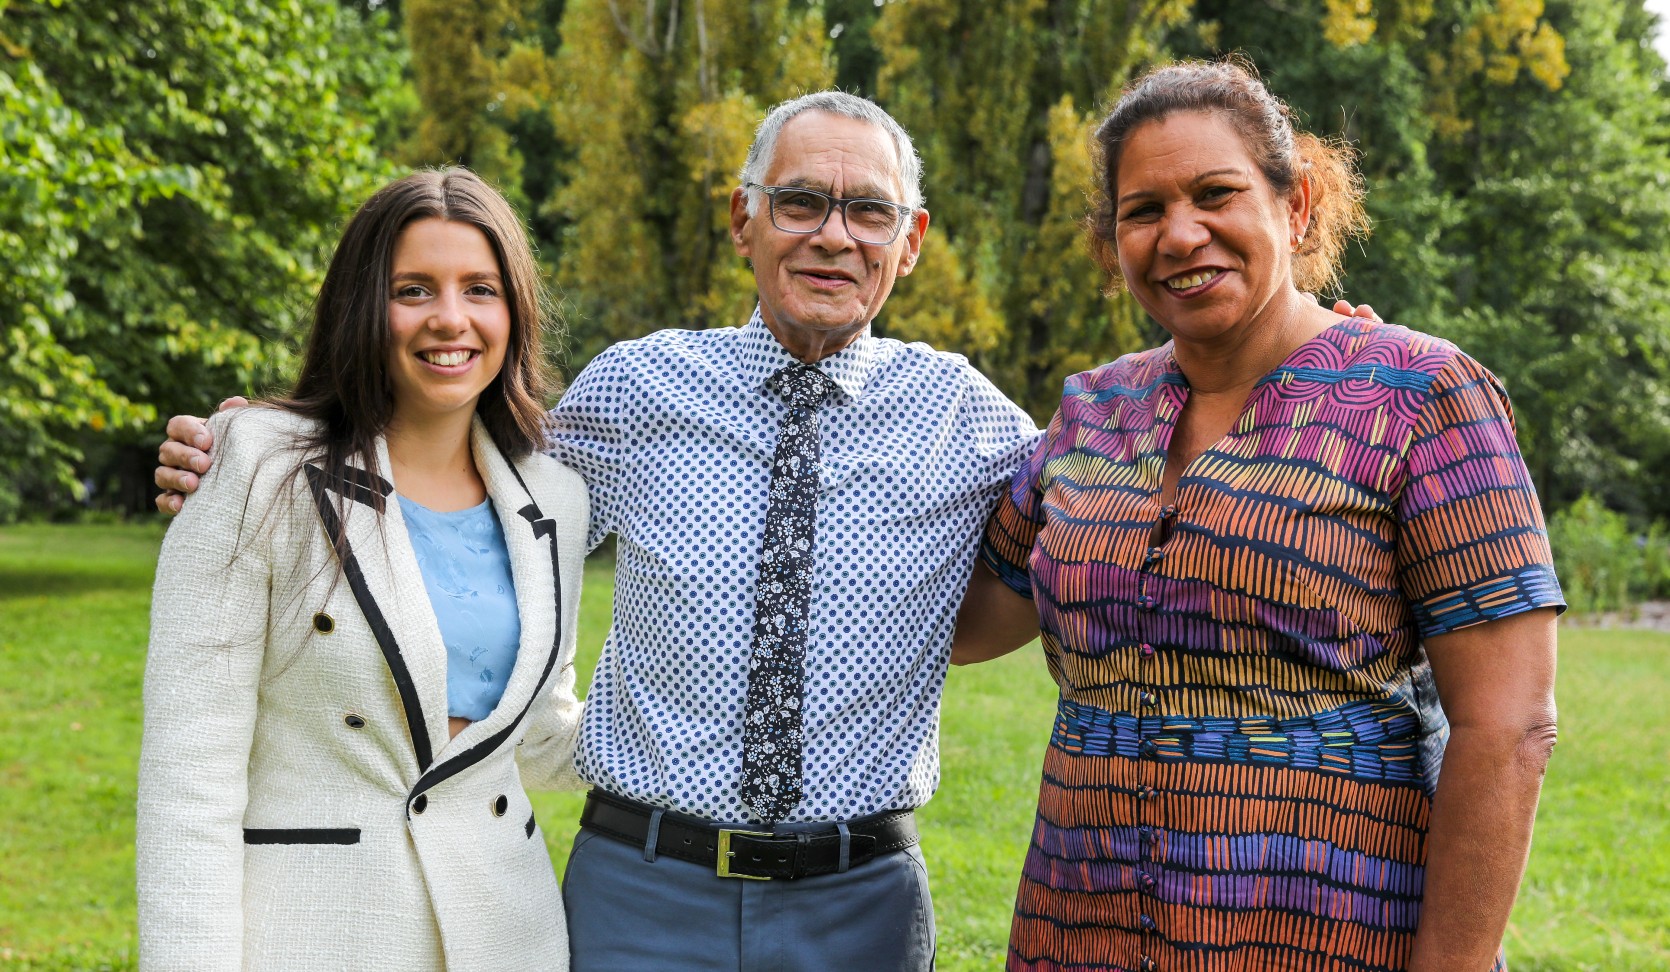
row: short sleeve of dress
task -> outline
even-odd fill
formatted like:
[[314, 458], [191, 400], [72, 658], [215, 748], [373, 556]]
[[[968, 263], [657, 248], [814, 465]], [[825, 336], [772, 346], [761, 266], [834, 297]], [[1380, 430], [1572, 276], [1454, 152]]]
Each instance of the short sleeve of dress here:
[[1555, 572], [1540, 504], [1516, 442], [1511, 405], [1502, 383], [1479, 363], [1459, 352], [1437, 373], [1413, 427], [1405, 458], [1405, 479], [1396, 499], [1400, 528], [1397, 553], [1400, 581], [1422, 638], [1544, 607], [1564, 608], [1565, 602]]
[[1034, 543], [1045, 522], [1042, 502], [1044, 469], [1054, 443], [1058, 440], [1063, 420], [1059, 409], [1043, 436], [1039, 438], [1029, 458], [1016, 469], [987, 524], [980, 552], [981, 559], [1005, 584], [1023, 597], [1033, 598], [1029, 562]]

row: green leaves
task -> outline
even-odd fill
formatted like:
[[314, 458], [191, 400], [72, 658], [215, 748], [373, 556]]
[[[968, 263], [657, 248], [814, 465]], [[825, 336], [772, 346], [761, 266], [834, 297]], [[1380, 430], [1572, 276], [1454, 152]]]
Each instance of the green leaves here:
[[837, 82], [875, 96], [913, 132], [924, 157], [932, 227], [916, 274], [900, 282], [879, 323], [887, 334], [964, 352], [1041, 419], [1055, 407], [1062, 378], [1162, 337], [1129, 298], [1105, 298], [1080, 228], [1092, 187], [1086, 135], [1128, 76], [1160, 57], [1245, 51], [1311, 130], [1342, 135], [1362, 148], [1376, 236], [1348, 258], [1350, 297], [1374, 303], [1390, 319], [1455, 339], [1504, 378], [1515, 398], [1522, 444], [1550, 509], [1584, 494], [1639, 517], [1670, 516], [1670, 97], [1639, 4], [1622, 0], [1291, 0], [1277, 5], [1211, 0], [996, 0], [992, 2], [831, 0], [416, 0], [378, 5], [361, 0], [0, 0], [0, 336], [0, 519], [24, 497], [64, 501], [110, 466], [80, 459], [89, 446], [147, 474], [158, 417], [273, 384], [286, 374], [323, 259], [349, 210], [402, 163], [466, 162], [500, 185], [523, 210], [565, 305], [575, 367], [609, 344], [659, 328], [734, 325], [753, 303], [752, 278], [729, 244], [725, 201], [761, 113], [778, 100]]
[[87, 444], [97, 440], [149, 445], [161, 414], [202, 410], [219, 395], [257, 390], [282, 374], [336, 223], [390, 171], [373, 139], [401, 69], [397, 39], [379, 19], [366, 20], [329, 0], [151, 0], [147, 2], [66, 4], [15, 0], [0, 27], [0, 244], [12, 257], [0, 276], [6, 343], [0, 365], [0, 519], [25, 496], [37, 501], [80, 497], [85, 470], [75, 469]]

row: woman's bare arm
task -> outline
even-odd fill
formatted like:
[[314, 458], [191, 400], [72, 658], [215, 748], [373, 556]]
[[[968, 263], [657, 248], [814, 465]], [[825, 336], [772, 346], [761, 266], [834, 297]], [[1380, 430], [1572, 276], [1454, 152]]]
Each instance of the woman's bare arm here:
[[999, 579], [983, 562], [976, 562], [958, 614], [951, 659], [952, 664], [962, 665], [991, 660], [1016, 650], [1038, 636], [1038, 618], [1034, 602], [1016, 593]]
[[1428, 639], [1427, 646], [1440, 698], [1452, 728], [1431, 813], [1422, 915], [1409, 965], [1411, 972], [1485, 971], [1492, 968], [1527, 861], [1540, 785], [1556, 739], [1555, 699], [1556, 627], [1553, 609], [1539, 609]]

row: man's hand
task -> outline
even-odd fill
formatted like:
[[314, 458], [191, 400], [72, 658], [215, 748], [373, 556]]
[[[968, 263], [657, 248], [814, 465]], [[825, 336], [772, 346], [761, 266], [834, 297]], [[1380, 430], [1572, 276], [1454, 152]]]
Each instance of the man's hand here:
[[[209, 454], [212, 447], [212, 437], [204, 420], [196, 416], [176, 415], [169, 420], [166, 430], [168, 438], [158, 450], [159, 464], [154, 475], [154, 484], [164, 491], [154, 500], [159, 511], [169, 516], [179, 513], [186, 495], [197, 490], [200, 475], [208, 470], [212, 461]], [[248, 406], [247, 399], [235, 396], [222, 402], [218, 410]]]
[[1332, 308], [1335, 313], [1345, 317], [1355, 317], [1366, 318], [1381, 323], [1381, 319], [1368, 304], [1361, 304], [1354, 307], [1346, 300], [1341, 299], [1336, 301]]

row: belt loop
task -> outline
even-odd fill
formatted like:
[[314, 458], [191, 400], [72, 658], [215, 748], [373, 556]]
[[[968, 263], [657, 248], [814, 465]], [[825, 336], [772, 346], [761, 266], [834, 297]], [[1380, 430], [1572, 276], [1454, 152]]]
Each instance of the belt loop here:
[[844, 822], [839, 822], [835, 825], [839, 835], [838, 873], [846, 873], [850, 867], [850, 851], [851, 837], [848, 825]]
[[659, 830], [664, 810], [658, 808], [651, 811], [643, 852], [643, 860], [651, 863], [655, 862], [658, 843]]

